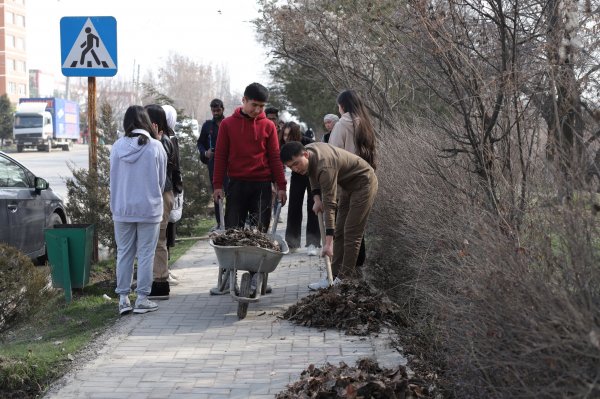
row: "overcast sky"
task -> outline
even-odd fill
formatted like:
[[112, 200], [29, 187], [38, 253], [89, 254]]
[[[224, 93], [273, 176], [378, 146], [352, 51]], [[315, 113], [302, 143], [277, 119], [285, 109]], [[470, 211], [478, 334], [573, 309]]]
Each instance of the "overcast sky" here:
[[241, 92], [248, 83], [255, 81], [267, 84], [266, 51], [257, 41], [251, 20], [258, 16], [258, 8], [253, 0], [170, 0], [166, 1], [150, 0], [26, 0], [27, 10], [27, 48], [29, 69], [40, 69], [61, 78], [60, 37], [60, 19], [64, 16], [113, 16], [117, 19], [118, 77], [132, 80], [134, 61], [141, 66], [143, 78], [143, 70], [157, 66], [172, 52], [185, 55], [199, 62], [226, 66], [231, 78], [231, 90]]

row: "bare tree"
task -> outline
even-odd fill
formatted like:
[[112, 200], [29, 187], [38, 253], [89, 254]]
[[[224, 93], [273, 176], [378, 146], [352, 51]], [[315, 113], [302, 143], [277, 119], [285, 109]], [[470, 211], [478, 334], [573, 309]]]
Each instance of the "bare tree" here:
[[[225, 67], [221, 66], [217, 67], [197, 62], [183, 55], [172, 53], [158, 70], [158, 74], [156, 78], [148, 75], [145, 79], [144, 84], [152, 86], [167, 94], [174, 100], [176, 107], [181, 108], [192, 118], [201, 120], [210, 118], [209, 102], [214, 98], [221, 98], [226, 106], [233, 106], [238, 104], [240, 100], [233, 97], [230, 91], [229, 75]], [[148, 101], [152, 99], [144, 99]]]

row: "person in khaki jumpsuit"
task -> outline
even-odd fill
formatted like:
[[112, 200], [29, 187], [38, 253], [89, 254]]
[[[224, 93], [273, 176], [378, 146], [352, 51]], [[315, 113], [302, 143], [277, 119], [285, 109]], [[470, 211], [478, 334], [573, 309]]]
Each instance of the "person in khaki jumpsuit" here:
[[[299, 142], [289, 142], [282, 147], [280, 156], [283, 163], [298, 174], [308, 175], [315, 204], [312, 211], [323, 212], [326, 230], [326, 241], [321, 253], [332, 257], [332, 271], [336, 280], [357, 277], [356, 261], [369, 214], [378, 189], [378, 181], [373, 168], [362, 158], [345, 150], [334, 147], [326, 143], [315, 143], [304, 146]], [[343, 194], [337, 204], [338, 186], [343, 190]], [[338, 213], [336, 218], [336, 208]]]

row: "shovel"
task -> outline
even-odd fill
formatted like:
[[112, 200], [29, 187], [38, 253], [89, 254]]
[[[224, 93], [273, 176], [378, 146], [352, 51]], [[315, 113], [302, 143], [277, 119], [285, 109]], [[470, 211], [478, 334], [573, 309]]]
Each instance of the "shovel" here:
[[[325, 226], [323, 218], [323, 213], [319, 211], [318, 215], [318, 219], [320, 230], [322, 244], [322, 248], [324, 248], [326, 239], [326, 233]], [[327, 277], [329, 285], [330, 286], [334, 285], [333, 284], [333, 280], [331, 264], [331, 260], [329, 256], [325, 254], [325, 260], [327, 272]]]
[[275, 215], [274, 217], [274, 221], [271, 232], [272, 235], [275, 235], [277, 228], [278, 221], [279, 219], [282, 206], [281, 202], [277, 202]]
[[[229, 274], [228, 270], [219, 267], [219, 270], [217, 286], [210, 289], [210, 295], [221, 295], [229, 293], [229, 288], [228, 290], [229, 282]], [[218, 203], [218, 208], [220, 215], [220, 226], [219, 232], [225, 233], [226, 229], [225, 230], [224, 214], [224, 205], [223, 198], [219, 198]]]

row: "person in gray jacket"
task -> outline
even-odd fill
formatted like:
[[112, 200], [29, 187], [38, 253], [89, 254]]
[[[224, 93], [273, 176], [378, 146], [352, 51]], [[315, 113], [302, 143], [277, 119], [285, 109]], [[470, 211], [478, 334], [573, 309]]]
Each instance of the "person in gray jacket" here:
[[[119, 296], [119, 311], [121, 315], [131, 312], [144, 313], [157, 310], [158, 306], [148, 299], [153, 281], [153, 263], [163, 212], [163, 200], [162, 196], [165, 184], [167, 160], [166, 153], [153, 128], [146, 110], [140, 106], [130, 106], [126, 111], [123, 122], [125, 135], [114, 143], [110, 156], [110, 206], [114, 223], [115, 239], [117, 246], [117, 287], [115, 291]], [[134, 258], [138, 259], [137, 284], [137, 299], [133, 308], [129, 299], [133, 276]]]

